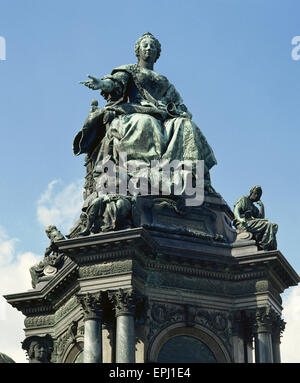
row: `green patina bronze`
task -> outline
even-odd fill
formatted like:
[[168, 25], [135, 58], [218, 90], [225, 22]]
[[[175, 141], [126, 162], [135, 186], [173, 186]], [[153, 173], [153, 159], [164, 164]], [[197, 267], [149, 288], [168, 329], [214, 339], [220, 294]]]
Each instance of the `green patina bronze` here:
[[[192, 115], [184, 104], [180, 95], [176, 89], [165, 76], [160, 75], [153, 70], [154, 64], [160, 55], [161, 46], [158, 40], [150, 33], [146, 33], [136, 41], [135, 52], [138, 59], [138, 63], [120, 66], [101, 79], [88, 75], [91, 80], [80, 82], [92, 90], [100, 90], [107, 103], [104, 108], [99, 108], [97, 101], [93, 100], [90, 111], [82, 129], [75, 137], [73, 144], [74, 155], [87, 154], [87, 163], [90, 168], [89, 186], [83, 210], [87, 215], [87, 224], [83, 225], [82, 235], [88, 235], [92, 226], [96, 231], [101, 230], [101, 226], [107, 230], [113, 230], [124, 227], [115, 224], [118, 219], [118, 208], [115, 203], [113, 207], [114, 212], [112, 219], [105, 219], [113, 223], [101, 222], [99, 230], [95, 228], [98, 226], [96, 216], [103, 218], [104, 211], [95, 212], [95, 206], [99, 205], [96, 187], [104, 172], [96, 168], [98, 163], [104, 164], [110, 161], [120, 168], [120, 153], [126, 153], [126, 172], [128, 180], [141, 176], [140, 168], [149, 169], [153, 160], [168, 163], [174, 160], [178, 162], [204, 160], [204, 186], [207, 191], [214, 192], [211, 186], [209, 170], [217, 163], [213, 151], [199, 128], [192, 120]], [[139, 163], [139, 169], [128, 169], [131, 163]], [[151, 178], [145, 174], [146, 182], [151, 183]], [[127, 218], [122, 216], [122, 221]], [[172, 180], [170, 186], [174, 185]], [[107, 214], [112, 217], [111, 213]]]
[[[278, 230], [278, 225], [270, 222], [265, 218], [265, 212], [263, 203], [260, 200], [262, 193], [262, 188], [259, 186], [255, 186], [251, 188], [249, 195], [239, 198], [234, 207], [234, 213], [235, 217], [234, 224], [238, 230], [242, 232], [245, 231], [253, 234], [260, 248], [264, 250], [273, 250], [277, 248], [276, 234]], [[257, 203], [260, 207], [259, 210], [253, 203]]]

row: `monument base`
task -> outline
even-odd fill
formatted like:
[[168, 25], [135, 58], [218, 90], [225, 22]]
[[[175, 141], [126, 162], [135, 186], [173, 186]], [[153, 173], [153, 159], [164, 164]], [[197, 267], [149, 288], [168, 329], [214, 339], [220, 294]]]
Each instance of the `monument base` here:
[[[68, 363], [84, 361], [84, 343], [93, 344], [87, 333], [92, 319], [95, 326], [102, 328], [102, 345], [98, 341], [91, 346], [104, 363], [120, 362], [237, 362], [248, 363], [253, 361], [252, 348], [256, 350], [256, 362], [280, 362], [279, 344], [280, 334], [283, 329], [283, 322], [280, 318], [282, 309], [280, 295], [285, 289], [298, 283], [299, 277], [279, 251], [258, 251], [254, 241], [238, 241], [230, 243], [166, 230], [159, 230], [153, 225], [150, 229], [136, 228], [58, 241], [58, 249], [66, 258], [64, 265], [52, 279], [38, 283], [35, 289], [23, 293], [4, 296], [8, 302], [25, 314], [25, 336], [50, 334], [54, 342], [52, 362]], [[267, 352], [260, 346], [264, 335], [270, 340]], [[87, 298], [84, 307], [78, 297]], [[187, 350], [196, 350], [191, 354]]]

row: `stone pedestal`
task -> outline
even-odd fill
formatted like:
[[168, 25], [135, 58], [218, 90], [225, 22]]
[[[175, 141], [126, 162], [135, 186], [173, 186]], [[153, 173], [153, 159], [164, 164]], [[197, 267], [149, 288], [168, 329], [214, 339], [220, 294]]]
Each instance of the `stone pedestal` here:
[[[299, 283], [299, 276], [279, 251], [259, 251], [254, 240], [248, 239], [236, 240], [235, 232], [231, 226], [232, 213], [224, 201], [215, 196], [206, 198], [205, 204], [189, 212], [177, 203], [163, 200], [153, 204], [152, 200], [146, 201], [149, 205], [140, 217], [142, 227], [57, 241], [57, 248], [66, 259], [60, 270], [49, 280], [39, 282], [34, 290], [6, 296], [6, 300], [25, 315], [25, 336], [51, 334], [54, 344], [51, 362], [63, 363], [78, 362], [84, 356], [85, 363], [101, 363], [104, 355], [106, 362], [126, 363], [167, 361], [173, 363], [188, 361], [195, 363], [209, 362], [232, 363], [251, 363], [252, 350], [251, 345], [255, 337], [256, 362], [280, 362], [278, 328], [282, 307], [281, 295], [284, 290]], [[135, 299], [135, 295], [144, 298], [142, 302]]]

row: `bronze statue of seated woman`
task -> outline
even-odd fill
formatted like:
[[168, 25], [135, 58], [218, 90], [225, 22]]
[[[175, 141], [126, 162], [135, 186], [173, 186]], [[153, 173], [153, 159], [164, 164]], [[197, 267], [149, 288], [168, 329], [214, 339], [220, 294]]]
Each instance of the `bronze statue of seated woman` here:
[[[73, 143], [73, 149], [75, 156], [87, 152], [87, 162], [90, 166], [89, 173], [91, 187], [88, 194], [98, 191], [97, 183], [103, 172], [97, 168], [97, 164], [111, 161], [118, 166], [120, 153], [126, 153], [127, 169], [134, 169], [130, 164], [138, 162], [141, 167], [149, 168], [152, 161], [204, 161], [204, 186], [207, 191], [212, 191], [209, 171], [217, 163], [213, 151], [199, 128], [192, 120], [192, 116], [185, 105], [179, 93], [166, 77], [159, 74], [153, 70], [154, 64], [161, 54], [161, 46], [158, 40], [150, 33], [146, 33], [137, 40], [135, 47], [135, 52], [138, 60], [136, 64], [124, 65], [114, 69], [111, 74], [105, 76], [101, 79], [88, 75], [91, 80], [80, 82], [92, 90], [100, 90], [102, 96], [108, 101], [102, 109], [94, 102], [83, 128], [76, 136]], [[127, 170], [128, 179], [134, 178], [136, 174], [134, 170]]]

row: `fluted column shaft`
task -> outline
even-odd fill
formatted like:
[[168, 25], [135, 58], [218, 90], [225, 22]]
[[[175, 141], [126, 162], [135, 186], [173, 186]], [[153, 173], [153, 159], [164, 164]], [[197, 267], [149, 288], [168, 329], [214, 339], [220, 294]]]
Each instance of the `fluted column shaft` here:
[[116, 293], [112, 294], [112, 300], [114, 304], [115, 308], [116, 320], [116, 363], [135, 363], [135, 298], [134, 294], [132, 290], [127, 290], [120, 289]]
[[280, 346], [280, 341], [281, 335], [285, 328], [285, 322], [281, 319], [279, 315], [278, 315], [276, 319], [274, 320], [272, 330], [272, 343], [273, 355], [274, 363], [281, 363]]
[[255, 346], [255, 359], [256, 363], [273, 363], [273, 358], [272, 335], [272, 323], [271, 312], [269, 308], [261, 308], [256, 311], [256, 321], [254, 326]]

